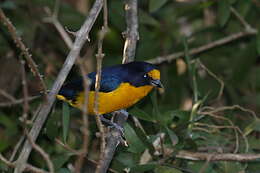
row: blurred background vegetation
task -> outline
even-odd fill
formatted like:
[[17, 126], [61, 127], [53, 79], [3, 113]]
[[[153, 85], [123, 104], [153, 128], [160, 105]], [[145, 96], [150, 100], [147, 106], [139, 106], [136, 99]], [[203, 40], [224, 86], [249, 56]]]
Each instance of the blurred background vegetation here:
[[[193, 172], [216, 173], [236, 173], [240, 172], [259, 173], [260, 167], [259, 161], [245, 163], [221, 161], [217, 162], [193, 161], [175, 157], [179, 150], [214, 153], [257, 153], [260, 149], [260, 121], [256, 115], [260, 110], [260, 34], [252, 34], [196, 55], [188, 55], [188, 51], [192, 48], [208, 44], [216, 40], [227, 37], [232, 34], [246, 30], [240, 19], [242, 18], [255, 29], [260, 28], [260, 2], [255, 0], [139, 0], [139, 40], [135, 60], [144, 61], [166, 56], [181, 51], [186, 51], [186, 55], [170, 62], [165, 62], [158, 64], [162, 74], [162, 81], [165, 87], [164, 91], [155, 91], [135, 106], [129, 109], [130, 114], [138, 118], [141, 125], [137, 126], [131, 117], [125, 126], [125, 134], [129, 147], [119, 146], [111, 166], [112, 171], [117, 172], [128, 171], [138, 173], [145, 172], [170, 173]], [[55, 0], [0, 0], [0, 7], [10, 19], [35, 60], [47, 86], [51, 87], [68, 53], [69, 49], [53, 25], [47, 21], [55, 6]], [[0, 150], [8, 159], [14, 150], [15, 145], [23, 134], [23, 124], [21, 120], [23, 104], [10, 105], [14, 101], [23, 98], [21, 79], [21, 67], [19, 59], [21, 52], [16, 47], [6, 27], [1, 23], [0, 28]], [[82, 133], [80, 129], [82, 122], [81, 112], [71, 107], [68, 111], [62, 102], [57, 101], [37, 142], [49, 155], [54, 164], [56, 171], [61, 173], [70, 172], [77, 155], [57, 142], [57, 139], [76, 151], [82, 147]], [[105, 54], [103, 66], [107, 66], [121, 63], [124, 41], [122, 34], [126, 27], [125, 22], [123, 0], [108, 0], [109, 20], [109, 31], [105, 38], [103, 50]], [[77, 31], [82, 24], [94, 0], [60, 0], [58, 15], [59, 22], [70, 31]], [[90, 34], [90, 40], [81, 51], [81, 58], [89, 71], [95, 70], [95, 57], [97, 46], [97, 33], [103, 25], [101, 14]], [[97, 129], [94, 117], [89, 117], [90, 134], [88, 158], [90, 161], [97, 160], [99, 155], [99, 140], [96, 136]], [[30, 96], [38, 95], [41, 89], [39, 83], [33, 76], [28, 67], [26, 67], [28, 87]], [[38, 153], [33, 152], [28, 162], [46, 170], [46, 164]], [[30, 119], [43, 99], [39, 98], [30, 102]], [[78, 66], [74, 66], [68, 78], [71, 79], [81, 75]], [[7, 166], [0, 161], [0, 172], [12, 172]], [[70, 119], [68, 126], [63, 118], [69, 115]], [[223, 93], [220, 87], [224, 84]], [[32, 122], [28, 121], [28, 128]], [[238, 18], [235, 13], [239, 14]]]

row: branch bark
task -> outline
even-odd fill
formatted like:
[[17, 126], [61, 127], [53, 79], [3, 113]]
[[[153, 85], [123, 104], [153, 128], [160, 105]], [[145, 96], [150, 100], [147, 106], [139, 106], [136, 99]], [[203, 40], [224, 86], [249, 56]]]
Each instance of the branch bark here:
[[191, 160], [195, 161], [208, 160], [210, 159], [210, 161], [237, 161], [241, 162], [254, 161], [257, 159], [260, 159], [260, 154], [243, 154], [225, 153], [211, 153], [197, 152], [183, 151], [179, 151], [175, 157], [181, 159]]
[[43, 80], [43, 78], [39, 71], [37, 66], [30, 53], [29, 54], [29, 50], [22, 41], [22, 38], [17, 35], [16, 29], [11, 22], [8, 17], [6, 17], [2, 9], [0, 7], [0, 22], [1, 20], [3, 24], [6, 25], [9, 32], [10, 33], [13, 40], [17, 48], [19, 48], [24, 56], [32, 72], [39, 82], [43, 91], [44, 97], [46, 94], [46, 86]]
[[[139, 36], [138, 31], [138, 15], [137, 17], [138, 1], [136, 0], [125, 0], [125, 16], [127, 27], [126, 34], [126, 38], [123, 55], [123, 63], [134, 61], [137, 41]], [[117, 129], [112, 129], [108, 135], [107, 136], [106, 148], [105, 149], [104, 156], [99, 166], [100, 173], [106, 173], [112, 160], [115, 153], [117, 147], [122, 140], [121, 132]], [[115, 121], [118, 125], [122, 126], [126, 122], [128, 117], [128, 113], [125, 111], [119, 111], [115, 113]]]
[[[50, 93], [48, 93], [46, 102], [44, 103], [43, 104], [31, 130], [29, 134], [34, 142], [37, 138], [42, 128], [44, 123], [46, 120], [55, 100], [58, 92], [64, 82], [76, 59], [79, 55], [81, 48], [88, 38], [88, 35], [103, 5], [103, 1], [101, 0], [96, 0], [88, 16], [83, 25], [80, 29], [76, 34], [76, 38], [71, 50], [70, 51], [62, 68], [56, 80], [51, 89]], [[30, 154], [32, 147], [28, 139], [25, 143], [16, 163], [15, 162], [16, 166], [15, 173], [21, 173], [25, 168], [26, 163]]]
[[[216, 47], [222, 46], [231, 42], [247, 36], [254, 35], [258, 34], [257, 33], [257, 30], [253, 29], [249, 30], [248, 30], [232, 34], [228, 36], [215, 41], [209, 43], [195, 48], [190, 49], [188, 53], [189, 55], [193, 55], [201, 53], [208, 50], [212, 49]], [[153, 64], [160, 64], [166, 62], [170, 62], [174, 60], [179, 58], [184, 57], [185, 53], [186, 52], [183, 51], [164, 56], [160, 56], [146, 61]]]

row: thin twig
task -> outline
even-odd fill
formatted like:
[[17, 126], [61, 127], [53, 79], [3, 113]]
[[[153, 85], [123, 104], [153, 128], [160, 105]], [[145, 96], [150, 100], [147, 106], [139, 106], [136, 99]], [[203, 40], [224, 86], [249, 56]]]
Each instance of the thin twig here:
[[[121, 62], [125, 63], [133, 61], [135, 57], [136, 45], [139, 36], [138, 31], [138, 18], [137, 13], [138, 1], [136, 0], [125, 0], [125, 10], [126, 16], [125, 18], [127, 26], [126, 37], [125, 45], [123, 55], [123, 61]], [[104, 173], [107, 171], [112, 160], [117, 147], [120, 143], [120, 142], [124, 144], [125, 145], [127, 145], [123, 139], [122, 140], [121, 132], [117, 129], [113, 128], [107, 136], [106, 146], [105, 150], [104, 154], [105, 153], [100, 166], [100, 170]], [[126, 122], [128, 117], [128, 113], [125, 111], [118, 111], [113, 114], [115, 114], [115, 118], [114, 119], [117, 124], [122, 127], [125, 122]]]
[[[29, 164], [26, 164], [25, 166], [25, 170], [28, 171], [36, 172], [39, 173], [50, 173], [48, 172], [33, 166]], [[7, 165], [8, 166], [12, 168], [15, 168], [16, 165], [14, 165], [16, 164], [12, 162], [7, 160], [0, 152], [0, 161], [1, 161]]]
[[[31, 130], [29, 134], [32, 138], [33, 141], [35, 141], [39, 134], [41, 129], [42, 129], [43, 125], [47, 118], [52, 106], [53, 106], [57, 94], [59, 90], [64, 82], [76, 59], [79, 55], [81, 49], [83, 45], [86, 41], [88, 37], [88, 35], [96, 19], [103, 5], [103, 4], [102, 0], [96, 0], [88, 16], [83, 25], [77, 33], [77, 37], [76, 38], [72, 48], [69, 53], [63, 66], [51, 90], [48, 94], [47, 97], [47, 101], [42, 105], [39, 113]], [[15, 170], [15, 173], [19, 173], [23, 171], [24, 170], [24, 166], [27, 161], [29, 156], [32, 149], [32, 147], [28, 139], [25, 143], [17, 161], [16, 161], [18, 164]]]
[[231, 6], [230, 9], [231, 11], [240, 22], [245, 28], [247, 30], [252, 30], [252, 28], [248, 22], [238, 13], [236, 9]]
[[16, 100], [14, 97], [2, 89], [0, 89], [0, 95], [1, 95], [8, 99], [12, 102], [15, 102]]
[[[65, 30], [61, 24], [58, 20], [57, 16], [58, 16], [57, 12], [59, 8], [57, 7], [59, 6], [55, 7], [55, 9], [53, 13], [52, 14], [49, 8], [45, 8], [46, 13], [50, 16], [43, 19], [46, 22], [50, 23], [54, 25], [58, 32], [61, 36], [67, 46], [71, 49], [73, 45], [73, 43], [70, 37]], [[56, 2], [58, 1], [60, 0], [56, 0]]]
[[103, 8], [103, 25], [104, 25], [99, 33], [98, 42], [98, 52], [96, 56], [97, 62], [97, 68], [95, 86], [94, 106], [94, 111], [97, 124], [98, 127], [100, 132], [101, 142], [100, 147], [99, 164], [98, 164], [96, 169], [96, 173], [101, 173], [104, 171], [102, 166], [102, 162], [105, 154], [106, 141], [105, 140], [105, 133], [104, 128], [101, 121], [99, 114], [99, 104], [98, 106], [99, 100], [99, 93], [101, 80], [101, 76], [102, 62], [104, 57], [103, 50], [103, 41], [108, 31], [108, 22], [107, 1], [105, 0], [103, 0], [104, 5]]
[[26, 75], [25, 68], [25, 64], [24, 60], [21, 60], [21, 64], [22, 68], [21, 67], [22, 81], [23, 91], [24, 101], [25, 99], [23, 106], [23, 114], [24, 130], [27, 137], [27, 138], [34, 149], [43, 157], [46, 162], [51, 173], [54, 173], [54, 168], [53, 164], [50, 159], [48, 154], [39, 146], [33, 141], [31, 137], [28, 133], [28, 131], [26, 125], [28, 114], [30, 107], [29, 109], [28, 96], [28, 89]]
[[82, 151], [77, 160], [75, 166], [75, 171], [76, 173], [80, 173], [81, 171], [82, 166], [84, 162], [84, 159], [88, 152], [89, 136], [89, 131], [88, 114], [87, 116], [88, 109], [87, 111], [88, 106], [88, 102], [90, 86], [90, 82], [86, 74], [88, 74], [87, 69], [84, 67], [83, 62], [84, 61], [79, 62], [78, 60], [79, 64], [78, 62], [79, 65], [83, 80], [84, 92], [84, 100], [82, 110], [82, 115], [83, 123], [82, 132], [83, 136]]
[[38, 145], [35, 143], [29, 134], [26, 128], [25, 130], [27, 138], [29, 141], [33, 149], [37, 151], [43, 158], [47, 164], [48, 168], [50, 172], [50, 173], [54, 173], [54, 166], [51, 160], [50, 159], [49, 155]]
[[[256, 113], [253, 111], [249, 109], [247, 109], [239, 105], [235, 105], [231, 106], [223, 106], [218, 108], [214, 108], [210, 111], [208, 112], [210, 113], [214, 113], [222, 111], [234, 110], [237, 109], [248, 113], [252, 115], [254, 119], [258, 119]], [[207, 108], [209, 108], [208, 106]]]
[[[23, 99], [25, 98], [20, 98], [22, 99], [15, 99], [14, 101], [8, 102], [4, 102], [0, 103], [0, 107], [8, 107], [16, 105], [23, 104], [25, 100]], [[29, 98], [28, 96], [28, 101], [32, 101], [36, 99], [40, 98], [40, 96], [30, 96]]]
[[236, 161], [243, 162], [254, 161], [258, 159], [260, 159], [260, 154], [242, 154], [224, 153], [212, 153], [194, 152], [182, 150], [177, 153], [175, 157], [181, 159], [191, 160], [195, 161], [206, 160], [210, 157], [210, 161]]
[[125, 12], [125, 16], [127, 27], [126, 31], [123, 34], [126, 38], [124, 46], [123, 57], [123, 61], [121, 62], [125, 63], [129, 62], [134, 61], [136, 49], [137, 41], [139, 40], [138, 25], [138, 14], [137, 6], [138, 4], [137, 0], [125, 0], [125, 8], [124, 6]]
[[223, 81], [215, 74], [211, 71], [199, 60], [198, 62], [201, 67], [206, 71], [207, 71], [208, 74], [214, 78], [220, 83], [220, 87], [217, 98], [215, 99], [219, 100], [221, 97], [223, 93], [224, 87], [225, 86]]
[[[251, 29], [253, 30], [248, 30], [232, 34], [228, 36], [212, 42], [206, 44], [195, 48], [190, 49], [188, 53], [189, 55], [193, 55], [201, 53], [217, 47], [222, 46], [231, 42], [247, 36], [254, 35], [258, 34], [256, 29]], [[149, 60], [146, 61], [153, 64], [160, 64], [166, 62], [170, 62], [179, 58], [184, 57], [185, 53], [186, 52], [182, 51], [180, 52], [176, 52], [176, 53], [164, 56], [160, 56]]]
[[[88, 151], [89, 136], [89, 132], [88, 127], [89, 129], [88, 121], [88, 117], [87, 112], [88, 112], [87, 108], [88, 102], [89, 88], [90, 82], [86, 75], [88, 73], [87, 70], [83, 64], [83, 62], [81, 59], [77, 59], [77, 63], [79, 66], [82, 76], [83, 80], [84, 92], [84, 101], [82, 109], [82, 111], [83, 127], [81, 128], [83, 135], [83, 141], [81, 151], [77, 151], [67, 146], [57, 139], [56, 141], [65, 148], [73, 153], [78, 155], [78, 157], [75, 163], [75, 172], [77, 173], [81, 172], [81, 169], [84, 162], [85, 156], [87, 155]], [[46, 11], [50, 16], [47, 20], [49, 22], [53, 24], [59, 33], [66, 44], [71, 50], [72, 46], [72, 41], [70, 37], [62, 26], [57, 17], [58, 15], [58, 9], [57, 5], [55, 5], [55, 9], [52, 15], [50, 11], [48, 8]], [[56, 0], [56, 2], [58, 1], [60, 0]]]
[[1, 20], [3, 24], [6, 25], [8, 30], [12, 37], [17, 48], [21, 49], [21, 51], [25, 58], [31, 70], [39, 82], [40, 82], [41, 88], [43, 91], [44, 96], [46, 96], [46, 92], [47, 92], [45, 83], [44, 82], [42, 75], [40, 73], [36, 64], [32, 58], [31, 54], [29, 53], [29, 49], [27, 48], [26, 47], [22, 41], [21, 37], [17, 35], [16, 29], [11, 22], [5, 15], [2, 9], [0, 7], [0, 22]]

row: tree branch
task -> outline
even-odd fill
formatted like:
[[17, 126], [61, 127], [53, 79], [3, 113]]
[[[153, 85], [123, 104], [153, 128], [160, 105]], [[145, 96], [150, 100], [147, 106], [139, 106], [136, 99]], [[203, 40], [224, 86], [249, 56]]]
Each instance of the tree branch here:
[[10, 18], [7, 18], [1, 8], [0, 9], [0, 22], [1, 20], [3, 24], [6, 25], [9, 32], [10, 33], [13, 40], [17, 48], [19, 48], [24, 56], [28, 64], [28, 65], [33, 73], [39, 81], [41, 86], [42, 91], [43, 89], [43, 94], [46, 95], [46, 86], [43, 80], [43, 78], [39, 71], [37, 66], [28, 50], [22, 41], [21, 37], [18, 36], [16, 30], [16, 28], [14, 27], [9, 19]]
[[[125, 18], [127, 26], [126, 37], [126, 38], [123, 55], [123, 63], [125, 63], [133, 61], [135, 57], [136, 45], [138, 38], [138, 15], [137, 17], [138, 1], [136, 0], [125, 0]], [[121, 132], [117, 129], [112, 129], [108, 135], [107, 134], [107, 139], [106, 146], [103, 159], [100, 165], [100, 170], [102, 170], [103, 171], [99, 173], [106, 173], [112, 160], [117, 146], [118, 146], [120, 142], [124, 144], [126, 143], [123, 141]], [[125, 111], [119, 111], [115, 113], [115, 121], [118, 125], [123, 126], [123, 124], [127, 121], [128, 115], [129, 114]]]
[[[56, 96], [59, 90], [64, 82], [76, 59], [79, 55], [79, 53], [83, 45], [86, 41], [88, 37], [88, 35], [96, 19], [103, 5], [103, 1], [101, 0], [96, 0], [88, 16], [83, 25], [77, 33], [75, 41], [58, 76], [50, 92], [51, 93], [48, 93], [46, 102], [43, 104], [40, 111], [29, 134], [34, 142], [37, 138], [42, 128], [44, 123], [46, 120], [56, 98]], [[27, 139], [17, 161], [16, 162], [17, 166], [15, 170], [15, 173], [19, 173], [23, 171], [26, 163], [30, 154], [32, 147], [29, 141]]]
[[210, 153], [198, 152], [184, 151], [184, 150], [178, 152], [175, 157], [181, 159], [191, 160], [195, 161], [208, 160], [210, 157], [210, 161], [237, 161], [241, 162], [254, 161], [257, 159], [260, 159], [260, 154], [242, 154], [224, 153]]
[[[231, 42], [247, 36], [254, 35], [258, 34], [257, 33], [257, 30], [253, 29], [249, 30], [248, 30], [232, 34], [228, 36], [215, 41], [209, 43], [195, 48], [190, 49], [188, 53], [189, 55], [193, 55], [201, 53], [208, 50], [212, 49], [216, 47], [222, 46]], [[185, 54], [185, 52], [183, 51], [164, 56], [160, 56], [146, 61], [153, 64], [160, 64], [166, 62], [170, 62], [176, 59], [183, 57]]]

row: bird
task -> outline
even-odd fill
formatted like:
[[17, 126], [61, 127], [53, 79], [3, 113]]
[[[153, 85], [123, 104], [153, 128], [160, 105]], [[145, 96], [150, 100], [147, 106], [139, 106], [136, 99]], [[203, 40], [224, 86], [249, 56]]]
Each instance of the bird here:
[[[146, 62], [140, 61], [134, 61], [129, 63], [116, 65], [108, 67], [101, 68], [101, 77], [98, 104], [98, 109], [96, 112], [94, 109], [95, 92], [96, 72], [92, 72], [86, 75], [90, 79], [89, 92], [87, 104], [87, 113], [94, 115], [96, 114], [101, 115], [108, 114], [112, 112], [128, 108], [132, 106], [147, 95], [153, 88], [163, 88], [160, 78], [160, 72], [157, 66]], [[84, 89], [82, 76], [81, 78], [75, 79], [63, 85], [57, 95], [57, 99], [67, 102], [72, 106], [82, 110], [84, 103]]]

